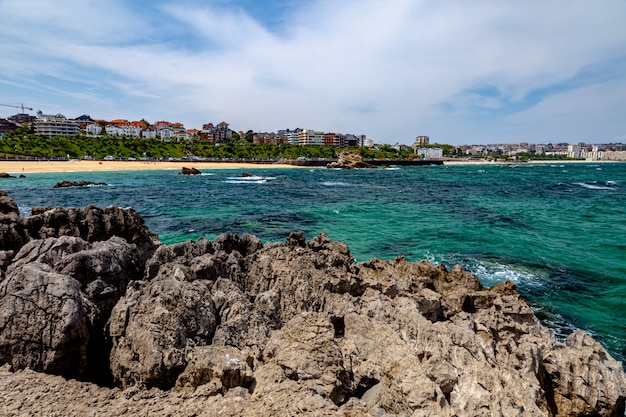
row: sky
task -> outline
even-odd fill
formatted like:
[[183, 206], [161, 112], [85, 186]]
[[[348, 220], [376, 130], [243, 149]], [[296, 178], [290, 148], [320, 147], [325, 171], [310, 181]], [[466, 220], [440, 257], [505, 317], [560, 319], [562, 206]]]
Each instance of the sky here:
[[[449, 144], [538, 143], [626, 143], [626, 0], [439, 0], [75, 0], [0, 0], [0, 104], [31, 107], [46, 114], [61, 113], [71, 119], [87, 113], [91, 118], [182, 122], [189, 129], [226, 120], [233, 130], [273, 131], [297, 128], [366, 135], [377, 143], [410, 144], [420, 135], [429, 135], [431, 143]], [[15, 114], [18, 109], [0, 105], [0, 118]]]

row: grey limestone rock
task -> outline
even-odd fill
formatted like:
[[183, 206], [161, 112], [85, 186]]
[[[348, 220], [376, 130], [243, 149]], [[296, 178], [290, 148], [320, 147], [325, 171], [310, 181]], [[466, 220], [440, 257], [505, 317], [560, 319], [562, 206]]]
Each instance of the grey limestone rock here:
[[[0, 217], [0, 361], [10, 364], [16, 373], [1, 369], [3, 377], [15, 382], [29, 399], [31, 394], [57, 402], [45, 409], [48, 414], [96, 413], [127, 415], [156, 415], [393, 416], [623, 416], [626, 396], [626, 378], [621, 364], [615, 361], [600, 344], [582, 332], [573, 333], [563, 345], [537, 318], [510, 281], [485, 289], [475, 276], [457, 266], [452, 269], [400, 258], [356, 263], [346, 244], [332, 241], [323, 233], [306, 242], [302, 233], [291, 233], [284, 243], [262, 243], [256, 236], [224, 234], [212, 241], [202, 239], [169, 246], [156, 246], [140, 220], [129, 210], [89, 207], [84, 210], [59, 208], [30, 218]], [[64, 375], [106, 373], [125, 390], [116, 392], [56, 379], [53, 395], [35, 382], [30, 372], [18, 370], [25, 367]], [[11, 408], [9, 401], [29, 403], [9, 388], [0, 388], [0, 404], [23, 414], [33, 410]], [[98, 398], [90, 406], [79, 406], [64, 398], [66, 387], [73, 398]]]
[[165, 388], [173, 387], [179, 375], [186, 368], [189, 349], [210, 344], [216, 328], [216, 312], [207, 281], [188, 281], [184, 279], [188, 272], [182, 267], [175, 267], [166, 271], [162, 271], [162, 275], [149, 282], [132, 282], [126, 294], [113, 309], [109, 323], [109, 333], [113, 343], [110, 356], [112, 375], [125, 386], [153, 386]]

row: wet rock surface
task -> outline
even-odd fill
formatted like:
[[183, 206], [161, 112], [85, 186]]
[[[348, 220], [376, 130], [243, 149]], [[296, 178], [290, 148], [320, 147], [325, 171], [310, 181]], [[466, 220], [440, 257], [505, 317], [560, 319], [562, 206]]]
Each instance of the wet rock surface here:
[[451, 270], [425, 262], [411, 263], [402, 258], [355, 263], [347, 246], [322, 234], [308, 241], [299, 233], [292, 233], [284, 243], [262, 243], [256, 236], [224, 234], [212, 241], [203, 239], [166, 246], [154, 242], [136, 212], [114, 208], [58, 209], [22, 219], [0, 193], [0, 203], [9, 208], [0, 218], [0, 365], [0, 409], [3, 415], [140, 415], [413, 416], [431, 415], [452, 416], [623, 416], [626, 382], [622, 367], [597, 342], [583, 332], [573, 333], [563, 345], [538, 320], [510, 281], [485, 289], [475, 276], [457, 266]]
[[52, 187], [55, 188], [61, 188], [76, 187], [99, 186], [106, 186], [107, 184], [103, 182], [81, 181], [62, 181], [57, 183]]

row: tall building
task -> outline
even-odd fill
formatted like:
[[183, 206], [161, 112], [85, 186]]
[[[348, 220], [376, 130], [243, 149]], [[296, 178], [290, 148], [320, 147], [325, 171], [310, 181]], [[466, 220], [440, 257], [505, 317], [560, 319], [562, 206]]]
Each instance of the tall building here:
[[417, 148], [423, 147], [429, 144], [429, 137], [427, 136], [417, 136], [415, 139], [415, 141], [413, 146], [414, 148], [418, 147]]
[[67, 119], [62, 114], [52, 115], [45, 115], [40, 111], [37, 112], [37, 117], [34, 122], [35, 133], [37, 134], [46, 136], [50, 138], [58, 136], [77, 136], [80, 132], [80, 127], [78, 123]]

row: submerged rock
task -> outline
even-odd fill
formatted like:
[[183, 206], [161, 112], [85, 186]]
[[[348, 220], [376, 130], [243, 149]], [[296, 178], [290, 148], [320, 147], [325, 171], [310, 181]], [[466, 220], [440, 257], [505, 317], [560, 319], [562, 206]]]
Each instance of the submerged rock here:
[[[540, 323], [511, 281], [485, 289], [475, 276], [457, 266], [451, 270], [425, 262], [412, 263], [402, 258], [356, 263], [346, 244], [330, 240], [324, 233], [307, 242], [301, 233], [292, 233], [284, 243], [265, 243], [253, 236], [225, 234], [212, 241], [202, 239], [169, 246], [146, 246], [147, 232], [136, 225], [132, 236], [112, 237], [94, 225], [86, 235], [104, 240], [71, 237], [33, 238], [30, 229], [12, 216], [0, 217], [5, 236], [16, 236], [1, 257], [0, 296], [0, 361], [11, 365], [1, 370], [0, 409], [8, 409], [15, 400], [23, 404], [18, 413], [41, 412], [36, 402], [28, 408], [26, 398], [41, 398], [47, 414], [99, 413], [104, 414], [150, 415], [260, 415], [465, 416], [490, 415], [523, 416], [623, 416], [626, 380], [621, 364], [613, 359], [600, 344], [582, 332], [573, 333], [563, 345]], [[81, 230], [84, 212], [56, 208], [64, 215], [50, 234]], [[18, 370], [23, 368], [123, 386], [125, 392]], [[97, 225], [96, 217], [108, 218], [107, 210], [90, 208], [90, 224]], [[105, 373], [104, 382], [93, 375]], [[85, 405], [84, 398], [97, 398]]]
[[103, 182], [81, 181], [64, 181], [56, 183], [53, 187], [54, 188], [61, 188], [76, 187], [99, 186], [106, 186], [107, 184]]

